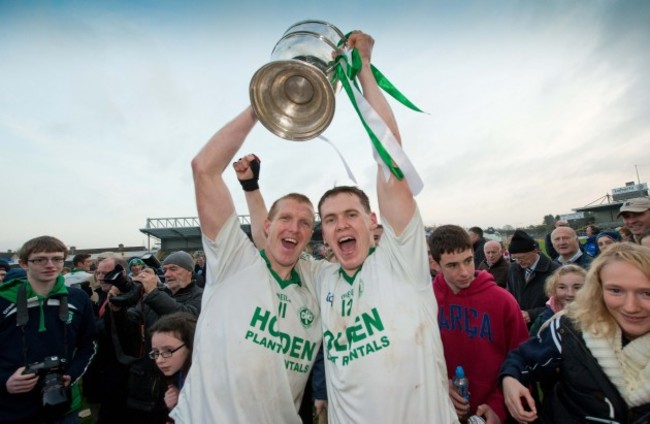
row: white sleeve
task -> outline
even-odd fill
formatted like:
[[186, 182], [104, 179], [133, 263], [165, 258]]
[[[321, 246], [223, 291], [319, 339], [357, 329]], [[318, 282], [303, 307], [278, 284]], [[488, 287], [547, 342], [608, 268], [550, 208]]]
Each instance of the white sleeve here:
[[393, 266], [399, 269], [400, 274], [407, 276], [407, 280], [413, 283], [416, 287], [421, 288], [431, 289], [431, 280], [427, 253], [426, 236], [423, 223], [417, 206], [411, 219], [401, 235], [398, 238], [389, 224], [384, 224], [384, 232], [377, 249], [380, 254], [388, 256], [387, 259]]
[[240, 227], [237, 216], [234, 212], [224, 224], [215, 240], [211, 240], [203, 233], [202, 238], [203, 247], [206, 257], [206, 276], [204, 292], [204, 296], [216, 286], [220, 284], [225, 278], [243, 268], [253, 265], [256, 260], [263, 260], [252, 242]]

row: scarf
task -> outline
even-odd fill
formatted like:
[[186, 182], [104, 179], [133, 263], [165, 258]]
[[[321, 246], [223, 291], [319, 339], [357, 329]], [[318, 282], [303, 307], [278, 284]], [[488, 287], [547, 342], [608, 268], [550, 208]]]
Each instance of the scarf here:
[[616, 330], [612, 338], [605, 338], [597, 336], [589, 332], [583, 332], [583, 338], [586, 345], [604, 372], [617, 389], [629, 407], [639, 406], [650, 402], [650, 332], [631, 341], [626, 346], [622, 348], [622, 335], [620, 327], [616, 326]]

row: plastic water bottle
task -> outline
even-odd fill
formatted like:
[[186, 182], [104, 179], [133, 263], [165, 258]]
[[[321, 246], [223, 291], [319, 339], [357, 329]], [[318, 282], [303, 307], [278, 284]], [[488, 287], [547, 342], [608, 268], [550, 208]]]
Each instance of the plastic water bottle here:
[[462, 422], [466, 422], [469, 417], [469, 402], [470, 398], [469, 385], [469, 381], [465, 375], [464, 369], [461, 365], [456, 367], [455, 375], [452, 380], [453, 387], [462, 397], [468, 401], [468, 406], [467, 413], [458, 417]]

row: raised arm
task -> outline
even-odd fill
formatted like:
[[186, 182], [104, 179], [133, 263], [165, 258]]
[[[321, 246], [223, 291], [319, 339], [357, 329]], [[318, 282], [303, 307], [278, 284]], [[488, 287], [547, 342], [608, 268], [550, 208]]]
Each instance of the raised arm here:
[[258, 184], [261, 162], [258, 157], [253, 154], [249, 154], [241, 158], [233, 164], [238, 179], [244, 188], [245, 196], [250, 215], [251, 225], [251, 230], [253, 241], [258, 249], [264, 249], [266, 242], [266, 235], [264, 231], [264, 222], [268, 216], [268, 212]]
[[[379, 208], [382, 218], [387, 221], [397, 235], [401, 234], [413, 215], [416, 206], [415, 201], [406, 180], [399, 180], [392, 174], [387, 181], [382, 170], [379, 166], [377, 177], [377, 191]], [[363, 65], [358, 75], [364, 97], [386, 124], [388, 129], [392, 134], [397, 142], [401, 144], [401, 139], [396, 121], [391, 108], [374, 78], [370, 65], [372, 49], [375, 41], [369, 35], [359, 32], [353, 32], [348, 41], [349, 48], [356, 47], [359, 52]], [[380, 141], [384, 138], [385, 134], [376, 134]]]
[[234, 203], [222, 175], [228, 165], [232, 160], [256, 122], [256, 118], [251, 107], [248, 107], [233, 120], [220, 129], [208, 142], [195, 157], [192, 161], [192, 165], [198, 214], [202, 231], [209, 239], [215, 239], [226, 220], [234, 211]]

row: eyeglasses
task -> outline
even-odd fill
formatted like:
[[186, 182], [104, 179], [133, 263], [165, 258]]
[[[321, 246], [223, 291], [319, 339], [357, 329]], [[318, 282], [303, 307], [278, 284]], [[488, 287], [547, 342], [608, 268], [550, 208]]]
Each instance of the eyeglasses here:
[[44, 257], [38, 257], [33, 259], [29, 259], [26, 261], [40, 266], [46, 265], [46, 264], [51, 261], [54, 265], [58, 265], [62, 264], [65, 260], [65, 258], [63, 257], [54, 257], [50, 258]]
[[519, 255], [511, 255], [511, 259], [516, 262], [526, 261], [530, 259], [531, 259], [532, 255], [529, 253], [525, 253], [527, 254]]
[[163, 358], [167, 358], [171, 357], [174, 353], [186, 345], [184, 344], [183, 344], [172, 350], [160, 351], [152, 350], [148, 355], [151, 359], [156, 360], [159, 356]]

